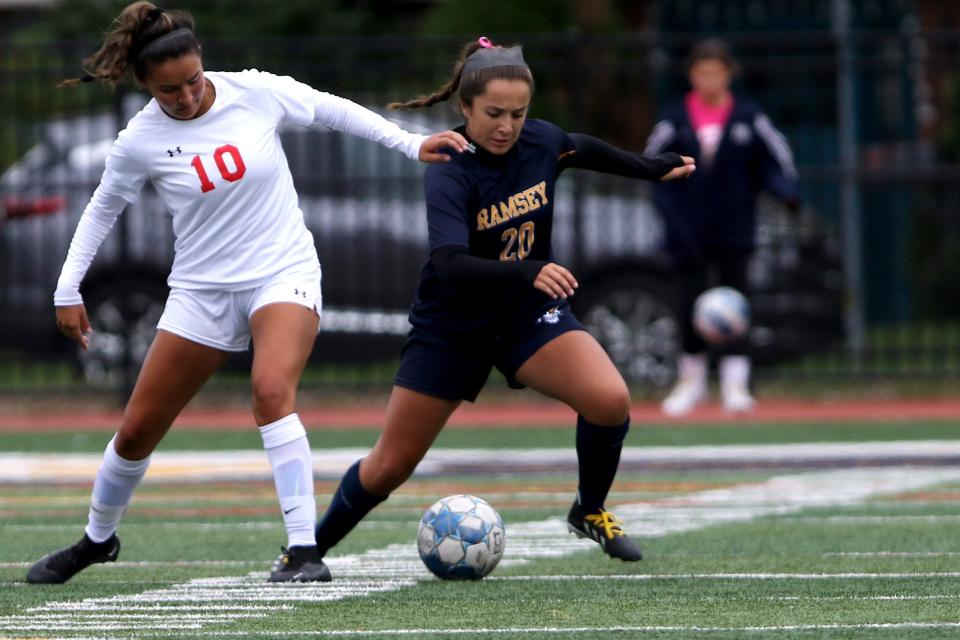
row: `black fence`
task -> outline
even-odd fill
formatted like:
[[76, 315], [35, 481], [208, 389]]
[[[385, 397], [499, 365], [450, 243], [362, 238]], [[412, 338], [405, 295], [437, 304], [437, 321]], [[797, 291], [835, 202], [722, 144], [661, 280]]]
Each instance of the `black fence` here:
[[[762, 202], [751, 276], [754, 323], [750, 338], [761, 379], [940, 379], [960, 376], [960, 171], [955, 163], [960, 154], [960, 89], [955, 68], [959, 33], [923, 30], [907, 19], [896, 30], [860, 32], [833, 30], [733, 33], [728, 37], [743, 69], [737, 88], [758, 101], [793, 145], [803, 185], [803, 211], [791, 214], [771, 200]], [[56, 88], [61, 79], [78, 75], [80, 60], [98, 45], [92, 41], [0, 45], [0, 279], [0, 389], [129, 388], [164, 304], [173, 240], [167, 213], [149, 185], [109, 235], [83, 285], [85, 301], [95, 329], [92, 349], [82, 356], [55, 331], [51, 296], [76, 223], [97, 183], [110, 142], [148, 97], [130, 90], [112, 94], [101, 87]], [[303, 384], [384, 385], [391, 380], [418, 271], [426, 256], [420, 165], [370, 143], [323, 129], [283, 131], [282, 136], [308, 225], [314, 235], [324, 271], [324, 327]], [[650, 203], [646, 184], [582, 172], [568, 172], [559, 185], [554, 241], [558, 260], [572, 268], [582, 283], [576, 309], [630, 379], [662, 387], [672, 381], [679, 334], [671, 310], [671, 281], [662, 256], [663, 220]], [[695, 34], [642, 33], [604, 37], [572, 34], [500, 37], [499, 41], [521, 41], [538, 83], [531, 116], [552, 120], [568, 130], [589, 132], [626, 148], [641, 150], [662, 105], [685, 92], [683, 57]], [[374, 108], [412, 130], [437, 131], [459, 123], [452, 107], [385, 114], [384, 103], [426, 93], [443, 82], [463, 38], [323, 38], [205, 41], [204, 65], [217, 71], [256, 68], [286, 75]], [[222, 385], [247, 384], [241, 356], [216, 379]]]

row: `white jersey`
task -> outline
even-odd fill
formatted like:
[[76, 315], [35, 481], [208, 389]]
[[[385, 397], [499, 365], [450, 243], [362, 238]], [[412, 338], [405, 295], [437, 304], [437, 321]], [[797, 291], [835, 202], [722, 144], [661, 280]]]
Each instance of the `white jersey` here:
[[240, 73], [206, 72], [217, 94], [208, 112], [193, 120], [177, 120], [165, 114], [154, 99], [133, 117], [112, 146], [100, 184], [81, 218], [55, 292], [55, 305], [80, 304], [79, 284], [103, 239], [127, 203], [136, 201], [146, 179], [151, 181], [171, 215], [175, 240], [175, 259], [167, 284], [174, 288], [232, 291], [254, 288], [285, 268], [315, 267], [318, 262], [313, 240], [305, 225], [277, 129], [282, 124], [308, 125], [319, 124], [373, 140], [416, 159], [425, 136], [411, 134], [351, 101], [321, 92], [289, 78], [249, 69]]

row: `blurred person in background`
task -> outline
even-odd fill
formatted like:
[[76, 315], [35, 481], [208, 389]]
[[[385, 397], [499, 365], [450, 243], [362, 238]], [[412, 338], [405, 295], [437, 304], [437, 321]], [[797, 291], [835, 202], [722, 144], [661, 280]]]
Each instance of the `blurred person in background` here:
[[[699, 294], [712, 286], [729, 286], [749, 297], [747, 267], [755, 244], [756, 202], [759, 192], [767, 190], [793, 209], [799, 205], [795, 166], [789, 144], [755, 103], [731, 91], [731, 84], [739, 68], [724, 40], [708, 39], [695, 44], [689, 55], [688, 78], [692, 89], [682, 101], [669, 106], [647, 140], [646, 155], [671, 151], [697, 158], [698, 171], [685, 182], [655, 184], [653, 200], [665, 223], [667, 244], [678, 288], [677, 311], [682, 333], [682, 351], [678, 364], [678, 381], [661, 405], [663, 412], [674, 417], [686, 414], [708, 397], [709, 348], [692, 324], [693, 304]], [[750, 391], [751, 362], [745, 338], [717, 350], [723, 408], [734, 413], [751, 411], [756, 403]]]
[[650, 157], [617, 149], [591, 136], [563, 131], [550, 122], [527, 118], [535, 81], [518, 46], [500, 47], [483, 38], [464, 47], [447, 84], [431, 95], [390, 107], [424, 108], [454, 97], [466, 124], [458, 129], [475, 147], [475, 153], [460, 154], [444, 166], [429, 166], [424, 179], [430, 254], [423, 268], [410, 316], [411, 327], [388, 404], [384, 429], [371, 453], [348, 469], [317, 529], [316, 540], [322, 554], [342, 540], [367, 513], [383, 501], [412, 474], [456, 408], [464, 401], [474, 401], [495, 366], [514, 389], [526, 386], [568, 405], [578, 413], [575, 441], [579, 465], [578, 489], [567, 516], [568, 531], [598, 543], [607, 555], [626, 561], [641, 560], [641, 551], [604, 504], [618, 468], [622, 444], [629, 428], [630, 396], [625, 382], [605, 352], [574, 316], [567, 300], [578, 286], [574, 275], [554, 260], [551, 244], [556, 179], [566, 168], [580, 168], [648, 180], [673, 180], [693, 173], [693, 159], [670, 152]]
[[103, 240], [126, 205], [137, 200], [146, 179], [151, 181], [170, 214], [176, 239], [169, 298], [115, 437], [108, 443], [93, 486], [87, 525], [81, 541], [41, 558], [28, 570], [28, 583], [63, 583], [90, 564], [116, 561], [120, 547], [116, 531], [153, 452], [181, 410], [232, 352], [247, 350], [251, 339], [256, 348], [251, 371], [254, 416], [270, 461], [289, 544], [270, 573], [270, 582], [329, 581], [329, 572], [318, 556], [314, 538], [316, 515], [311, 454], [304, 427], [295, 411], [297, 383], [314, 344], [321, 313], [321, 270], [314, 242], [306, 227], [277, 130], [281, 124], [320, 125], [361, 136], [425, 161], [447, 161], [449, 152], [466, 148], [463, 136], [449, 131], [429, 137], [414, 135], [353, 102], [314, 89], [289, 78], [253, 70], [234, 73], [204, 71], [192, 16], [182, 11], [165, 11], [146, 1], [128, 5], [114, 21], [100, 49], [86, 60], [84, 81], [102, 80], [114, 85], [133, 79], [154, 98], [126, 126], [112, 146], [101, 181], [79, 221], [54, 296], [58, 329], [86, 349], [91, 329], [80, 292], [80, 283]]

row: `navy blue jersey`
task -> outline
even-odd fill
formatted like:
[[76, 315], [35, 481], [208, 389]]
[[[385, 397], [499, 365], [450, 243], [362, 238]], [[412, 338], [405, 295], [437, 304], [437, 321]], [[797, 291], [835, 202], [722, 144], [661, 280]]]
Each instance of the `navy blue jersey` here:
[[[469, 255], [491, 260], [507, 261], [530, 260], [553, 261], [551, 246], [555, 183], [562, 169], [562, 157], [574, 149], [574, 144], [565, 132], [547, 121], [527, 119], [516, 144], [503, 156], [491, 155], [478, 146], [476, 153], [452, 153], [450, 162], [430, 165], [426, 170], [425, 187], [430, 251], [450, 246], [467, 248]], [[503, 336], [558, 303], [540, 291], [517, 282], [501, 283], [495, 287], [458, 288], [442, 283], [432, 261], [428, 260], [421, 270], [420, 281], [410, 315], [411, 324], [439, 340], [489, 338]], [[463, 127], [457, 130], [466, 135]]]

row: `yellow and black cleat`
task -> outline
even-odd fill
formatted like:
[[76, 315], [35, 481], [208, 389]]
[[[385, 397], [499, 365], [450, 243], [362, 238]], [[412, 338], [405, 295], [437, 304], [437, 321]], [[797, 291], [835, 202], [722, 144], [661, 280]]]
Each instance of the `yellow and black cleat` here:
[[642, 559], [642, 553], [639, 547], [622, 529], [622, 522], [612, 513], [601, 508], [595, 512], [587, 513], [576, 500], [572, 506], [567, 518], [568, 530], [579, 537], [592, 539], [598, 543], [606, 554], [613, 558], [617, 558], [624, 561], [638, 561]]

